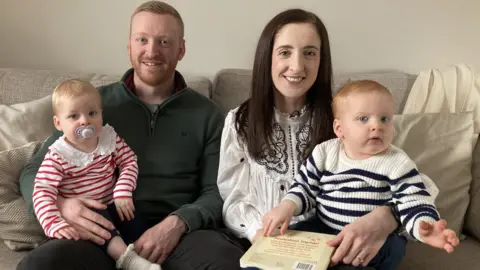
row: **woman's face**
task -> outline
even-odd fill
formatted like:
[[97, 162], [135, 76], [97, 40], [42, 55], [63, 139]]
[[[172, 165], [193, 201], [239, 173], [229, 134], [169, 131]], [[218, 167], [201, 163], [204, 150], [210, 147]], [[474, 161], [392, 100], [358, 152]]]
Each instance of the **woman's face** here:
[[320, 62], [320, 49], [321, 43], [320, 38], [314, 25], [310, 23], [292, 23], [284, 26], [280, 29], [275, 37], [272, 54], [272, 78], [275, 87], [281, 95], [288, 99], [304, 99], [307, 92], [316, 80]]

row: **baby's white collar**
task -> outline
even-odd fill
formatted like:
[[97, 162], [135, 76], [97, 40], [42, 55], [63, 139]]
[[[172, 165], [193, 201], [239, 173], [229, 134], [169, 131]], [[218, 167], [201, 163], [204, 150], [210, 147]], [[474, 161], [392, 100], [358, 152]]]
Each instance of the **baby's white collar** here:
[[110, 125], [106, 124], [102, 129], [99, 139], [97, 147], [93, 152], [87, 153], [79, 150], [75, 148], [71, 145], [65, 141], [65, 136], [62, 136], [49, 147], [52, 151], [56, 152], [63, 160], [69, 164], [75, 165], [81, 169], [87, 166], [93, 162], [95, 155], [108, 155], [115, 151], [116, 143], [116, 133]]

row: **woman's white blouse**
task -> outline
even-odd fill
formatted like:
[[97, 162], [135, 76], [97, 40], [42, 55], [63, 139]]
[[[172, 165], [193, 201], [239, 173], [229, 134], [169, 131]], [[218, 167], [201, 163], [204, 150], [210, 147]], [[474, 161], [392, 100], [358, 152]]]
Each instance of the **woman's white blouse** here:
[[[223, 218], [226, 226], [230, 229], [239, 237], [247, 238], [251, 241], [258, 229], [262, 228], [262, 218], [269, 210], [278, 205], [290, 187], [303, 159], [303, 153], [309, 140], [310, 128], [310, 113], [305, 111], [294, 117], [275, 111], [275, 120], [273, 124], [272, 144], [273, 150], [266, 150], [260, 158], [254, 159], [248, 154], [247, 147], [241, 140], [235, 128], [235, 116], [237, 109], [229, 112], [225, 120], [225, 124], [222, 135], [218, 179], [218, 185], [221, 196], [224, 200], [223, 213]], [[293, 217], [292, 224], [311, 216], [314, 213], [309, 213], [305, 216]]]

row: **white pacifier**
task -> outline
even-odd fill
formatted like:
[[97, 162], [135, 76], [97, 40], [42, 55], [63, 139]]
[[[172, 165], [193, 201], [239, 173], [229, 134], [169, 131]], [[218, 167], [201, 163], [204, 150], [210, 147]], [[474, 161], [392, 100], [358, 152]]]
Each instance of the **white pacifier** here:
[[96, 132], [96, 130], [94, 126], [93, 125], [89, 125], [87, 126], [81, 126], [77, 128], [75, 132], [76, 136], [82, 139], [87, 139], [92, 137], [95, 136]]

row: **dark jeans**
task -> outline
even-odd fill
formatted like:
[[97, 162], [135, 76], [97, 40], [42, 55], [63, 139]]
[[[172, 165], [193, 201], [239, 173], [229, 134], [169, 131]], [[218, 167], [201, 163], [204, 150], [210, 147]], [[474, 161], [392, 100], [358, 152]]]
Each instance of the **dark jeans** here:
[[100, 214], [108, 220], [113, 223], [116, 229], [110, 230], [106, 229], [111, 233], [111, 238], [104, 242], [106, 243], [100, 247], [106, 252], [111, 239], [116, 236], [120, 236], [127, 245], [136, 241], [148, 228], [147, 226], [141, 217], [139, 217], [137, 211], [135, 214], [135, 218], [129, 221], [125, 220], [121, 221], [117, 211], [114, 203], [112, 203], [107, 206], [107, 209], [101, 210], [95, 209], [91, 209]]
[[[405, 238], [395, 233], [391, 233], [388, 237], [386, 241], [377, 254], [374, 258], [370, 261], [369, 266], [373, 267], [378, 270], [392, 270], [397, 269], [401, 262], [405, 254], [406, 242], [407, 242]], [[340, 231], [333, 229], [326, 225], [315, 214], [315, 216], [303, 222], [300, 222], [289, 227], [289, 229], [322, 233], [333, 234], [337, 235]]]
[[[183, 236], [177, 246], [172, 252], [162, 266], [162, 269], [170, 270], [211, 270], [216, 269], [220, 270], [239, 269], [239, 261], [244, 252], [244, 250], [230, 233], [225, 230], [197, 230]], [[17, 267], [17, 270], [87, 270], [115, 270], [115, 262], [97, 245], [89, 241], [81, 240], [77, 241], [62, 239], [52, 239], [33, 250], [24, 257]]]

